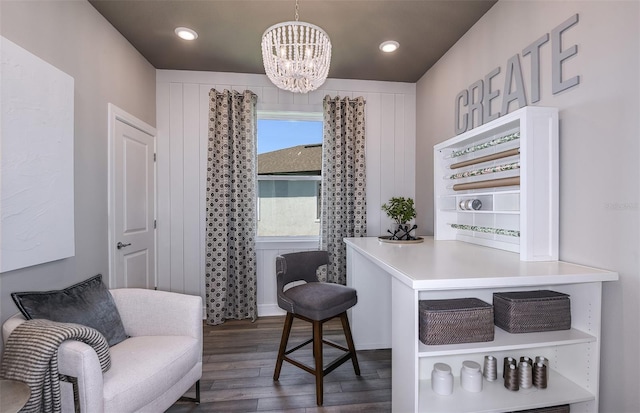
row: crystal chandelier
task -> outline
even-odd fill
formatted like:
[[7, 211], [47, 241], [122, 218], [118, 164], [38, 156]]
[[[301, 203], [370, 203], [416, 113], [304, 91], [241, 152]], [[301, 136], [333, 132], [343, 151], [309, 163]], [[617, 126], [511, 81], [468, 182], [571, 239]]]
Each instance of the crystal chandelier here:
[[262, 39], [262, 52], [264, 67], [268, 78], [279, 88], [298, 93], [305, 93], [315, 90], [325, 82], [329, 69], [331, 57], [331, 42], [325, 31], [316, 25], [304, 22], [299, 22], [298, 0], [295, 2], [295, 21], [290, 21], [277, 24], [270, 27], [264, 32]]

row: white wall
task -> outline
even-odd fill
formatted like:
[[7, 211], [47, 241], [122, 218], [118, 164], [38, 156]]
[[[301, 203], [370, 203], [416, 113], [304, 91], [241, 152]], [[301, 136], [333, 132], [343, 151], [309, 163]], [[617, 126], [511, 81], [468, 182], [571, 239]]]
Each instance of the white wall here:
[[150, 124], [155, 125], [155, 70], [86, 0], [56, 1], [14, 1], [2, 0], [0, 4], [0, 34], [74, 78], [74, 177], [75, 257], [0, 274], [0, 323], [18, 311], [10, 297], [10, 292], [45, 290], [64, 288], [101, 272], [108, 284], [107, 159], [107, 132], [108, 120], [107, 103], [112, 103]]
[[279, 308], [277, 304], [277, 297], [275, 261], [277, 256], [283, 254], [301, 251], [318, 250], [318, 240], [306, 237], [299, 237], [296, 239], [274, 239], [267, 241], [258, 242], [256, 246], [257, 260], [257, 294], [258, 312], [259, 316], [284, 315], [285, 311]]
[[[321, 89], [307, 94], [295, 94], [277, 89], [264, 75], [159, 70], [157, 74], [158, 192], [158, 289], [204, 295], [204, 250], [206, 155], [208, 124], [208, 94], [211, 88], [237, 90], [251, 89], [258, 97], [258, 110], [276, 110], [306, 112], [321, 112], [324, 95], [353, 97], [364, 96], [366, 103], [367, 230], [369, 235], [382, 235], [390, 222], [381, 212], [380, 206], [392, 196], [415, 196], [415, 84], [349, 80], [328, 79]], [[275, 303], [275, 290], [269, 290], [274, 282], [275, 251], [287, 251], [287, 243], [274, 246], [269, 244], [259, 245], [258, 294], [259, 315], [266, 315], [264, 309], [272, 308]], [[310, 249], [293, 241], [288, 248]], [[318, 247], [313, 241], [310, 248]]]
[[636, 1], [499, 1], [417, 84], [417, 175], [420, 179], [416, 188], [419, 225], [432, 231], [433, 203], [433, 145], [454, 135], [454, 99], [458, 93], [500, 65], [502, 71], [495, 79], [496, 89], [502, 89], [507, 60], [513, 55], [520, 54], [527, 99], [530, 99], [530, 57], [522, 57], [522, 50], [574, 14], [579, 14], [579, 22], [563, 34], [563, 50], [577, 43], [579, 53], [563, 64], [564, 78], [580, 75], [580, 85], [555, 95], [551, 91], [551, 63], [550, 42], [541, 48], [541, 100], [535, 105], [559, 107], [560, 111], [560, 259], [620, 272], [620, 281], [604, 285], [603, 332], [600, 386], [600, 411], [608, 413], [639, 412], [640, 406], [637, 377], [640, 366], [639, 330], [640, 252], [640, 161], [640, 64], [640, 3]]

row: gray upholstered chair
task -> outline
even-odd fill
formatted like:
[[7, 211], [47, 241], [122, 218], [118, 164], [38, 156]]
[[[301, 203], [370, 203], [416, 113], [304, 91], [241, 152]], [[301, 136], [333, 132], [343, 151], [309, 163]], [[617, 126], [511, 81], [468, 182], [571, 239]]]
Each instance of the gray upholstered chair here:
[[[357, 303], [356, 290], [339, 284], [320, 282], [316, 274], [318, 268], [329, 263], [328, 253], [324, 251], [306, 251], [280, 255], [276, 259], [277, 293], [279, 307], [287, 311], [274, 376], [274, 381], [278, 381], [284, 360], [314, 375], [316, 383], [316, 399], [318, 407], [323, 404], [323, 377], [351, 358], [356, 375], [360, 376], [360, 371], [346, 311]], [[294, 317], [313, 323], [313, 337], [287, 351], [289, 337]], [[336, 317], [340, 317], [348, 348], [323, 338], [322, 332], [324, 323]], [[312, 342], [315, 366], [311, 367], [289, 357], [289, 354], [305, 346]], [[324, 367], [323, 362], [323, 343], [346, 352]], [[288, 284], [298, 281], [306, 282], [287, 289]]]

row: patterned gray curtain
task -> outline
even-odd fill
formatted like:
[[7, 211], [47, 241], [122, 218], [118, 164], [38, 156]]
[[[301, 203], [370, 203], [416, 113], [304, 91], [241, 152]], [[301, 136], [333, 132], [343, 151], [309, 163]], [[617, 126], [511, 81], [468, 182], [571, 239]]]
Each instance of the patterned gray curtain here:
[[322, 181], [321, 234], [320, 248], [329, 252], [331, 262], [327, 272], [327, 281], [346, 285], [346, 247], [343, 241], [344, 237], [359, 237], [366, 236], [365, 137], [365, 100], [361, 97], [353, 99], [326, 96], [323, 102], [324, 114]]
[[221, 324], [227, 319], [257, 319], [256, 257], [255, 245], [256, 225], [256, 161], [257, 115], [256, 111], [257, 95], [247, 90], [242, 93], [225, 90], [221, 93], [212, 88], [210, 92], [210, 102], [208, 144], [206, 227], [206, 293], [207, 323], [213, 325]]

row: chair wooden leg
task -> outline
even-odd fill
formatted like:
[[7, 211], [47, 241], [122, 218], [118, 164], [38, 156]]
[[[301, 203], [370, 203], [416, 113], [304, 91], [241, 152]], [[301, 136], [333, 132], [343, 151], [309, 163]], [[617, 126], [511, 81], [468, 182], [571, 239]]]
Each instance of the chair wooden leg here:
[[[314, 374], [316, 385], [316, 399], [318, 407], [323, 405], [323, 383], [324, 375], [329, 373], [351, 358], [356, 376], [360, 376], [360, 369], [349, 323], [346, 312], [339, 315], [348, 347], [347, 348], [327, 340], [327, 344], [335, 347], [346, 352], [342, 356], [336, 359], [328, 365], [326, 370], [324, 369], [323, 350], [323, 321], [314, 320], [298, 315], [294, 316], [312, 323], [313, 333], [313, 338], [297, 346], [287, 350], [288, 341], [292, 326], [294, 315], [291, 313], [287, 313], [284, 326], [275, 369], [273, 379], [277, 382], [281, 371], [282, 365], [285, 360], [302, 369], [310, 373]], [[312, 340], [314, 346], [312, 347], [315, 368], [288, 357], [287, 355], [309, 344]]]
[[316, 392], [317, 406], [323, 406], [323, 379], [324, 375], [323, 366], [323, 361], [322, 322], [318, 321], [313, 321], [313, 351], [315, 362]]
[[279, 380], [279, 376], [281, 371], [282, 365], [284, 358], [293, 321], [293, 313], [287, 313], [284, 326], [279, 349], [277, 361], [274, 373], [273, 380], [275, 381]]
[[346, 312], [343, 312], [340, 316], [345, 336], [350, 353], [355, 373], [358, 376], [360, 376], [360, 370], [355, 348], [351, 332], [348, 318]]

